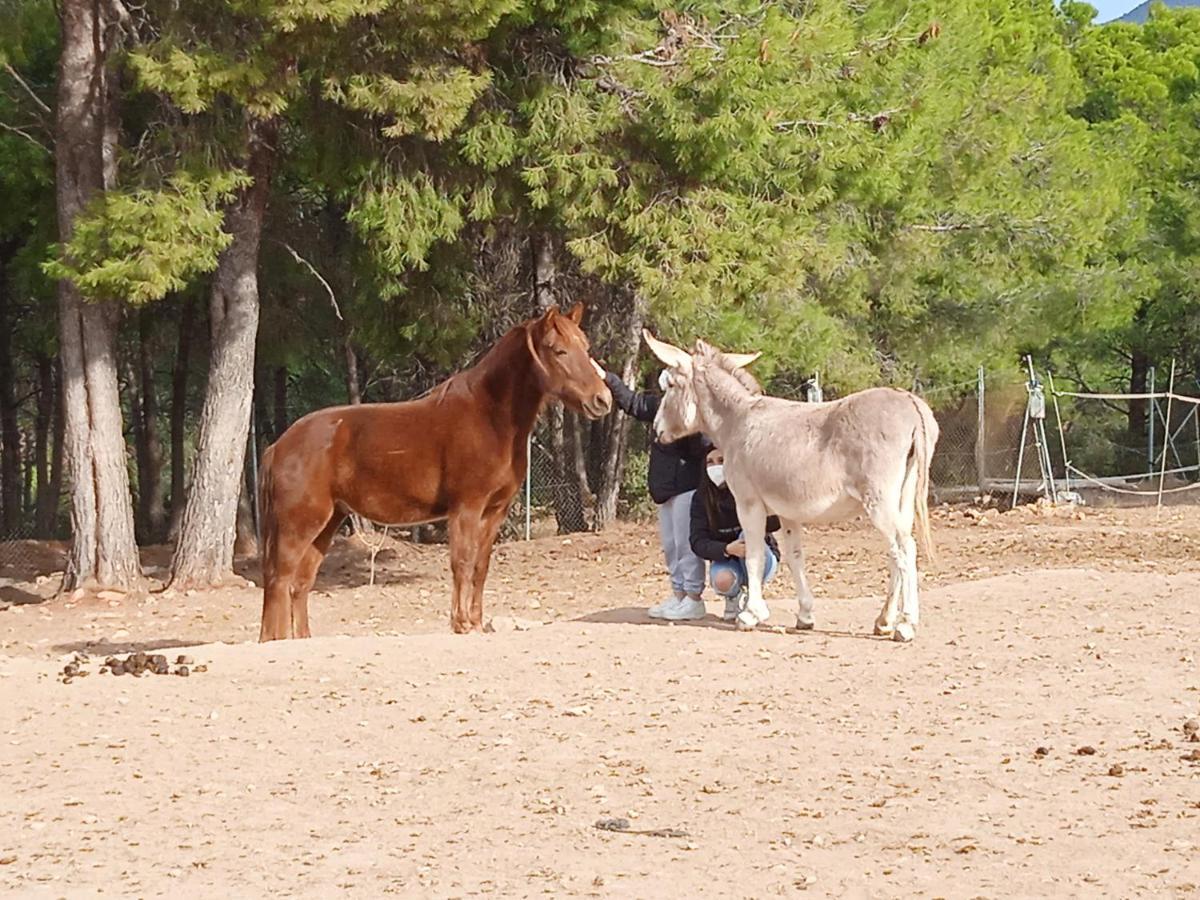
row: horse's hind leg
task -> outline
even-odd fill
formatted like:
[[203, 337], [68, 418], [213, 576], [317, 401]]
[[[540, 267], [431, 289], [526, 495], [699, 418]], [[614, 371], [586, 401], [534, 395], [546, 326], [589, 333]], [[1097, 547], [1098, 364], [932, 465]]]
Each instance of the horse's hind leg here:
[[264, 601], [259, 641], [265, 641], [292, 638], [295, 634], [293, 623], [293, 596], [307, 552], [312, 546], [311, 534], [299, 533], [293, 529], [280, 528], [273, 541], [272, 559], [269, 565], [264, 566]]
[[880, 613], [874, 622], [874, 632], [878, 635], [895, 637], [904, 594], [907, 588], [907, 562], [901, 533], [897, 525], [897, 500], [891, 497], [876, 498], [863, 504], [871, 521], [887, 542], [889, 565], [889, 586], [888, 593]]
[[784, 521], [779, 535], [780, 549], [787, 562], [796, 586], [798, 609], [796, 626], [798, 630], [810, 630], [814, 628], [814, 597], [805, 575], [803, 550], [800, 538], [800, 528], [797, 524]]
[[915, 636], [915, 631], [918, 624], [916, 550], [912, 535], [913, 511], [911, 503], [904, 490], [905, 485], [897, 496], [879, 498], [866, 505], [871, 521], [887, 541], [890, 567], [889, 593], [882, 610], [875, 623], [875, 633], [903, 642], [911, 641]]
[[259, 641], [263, 642], [288, 638], [292, 636], [291, 597], [291, 579], [277, 571], [270, 574], [264, 573], [264, 596]]
[[292, 582], [292, 591], [290, 607], [293, 635], [297, 638], [310, 638], [311, 634], [308, 613], [308, 597], [333, 538], [344, 519], [343, 515], [335, 512], [325, 527], [306, 550]]

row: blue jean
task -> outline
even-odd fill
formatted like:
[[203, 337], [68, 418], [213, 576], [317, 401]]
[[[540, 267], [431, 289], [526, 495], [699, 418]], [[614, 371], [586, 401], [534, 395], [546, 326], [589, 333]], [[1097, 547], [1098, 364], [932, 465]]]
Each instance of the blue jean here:
[[[710, 578], [713, 588], [719, 595], [727, 598], [734, 597], [746, 586], [748, 579], [747, 567], [744, 558], [730, 557], [724, 560], [710, 562]], [[763, 583], [770, 581], [778, 567], [779, 559], [768, 544], [765, 548]], [[728, 591], [722, 592], [716, 587], [717, 577], [722, 572], [730, 572], [734, 578], [733, 584]]]
[[700, 595], [704, 588], [705, 562], [692, 551], [689, 538], [690, 522], [690, 509], [694, 491], [689, 491], [670, 499], [658, 506], [660, 536], [673, 591], [682, 594]]

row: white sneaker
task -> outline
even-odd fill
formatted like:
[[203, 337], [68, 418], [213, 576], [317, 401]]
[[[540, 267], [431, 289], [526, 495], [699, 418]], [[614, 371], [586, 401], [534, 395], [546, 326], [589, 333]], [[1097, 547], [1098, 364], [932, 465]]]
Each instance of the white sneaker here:
[[666, 618], [666, 612], [681, 604], [687, 598], [673, 595], [668, 599], [657, 605], [648, 609], [647, 614], [652, 618]]
[[703, 601], [688, 598], [684, 598], [678, 605], [670, 608], [663, 613], [662, 618], [672, 621], [693, 620], [703, 619], [707, 614], [707, 610]]

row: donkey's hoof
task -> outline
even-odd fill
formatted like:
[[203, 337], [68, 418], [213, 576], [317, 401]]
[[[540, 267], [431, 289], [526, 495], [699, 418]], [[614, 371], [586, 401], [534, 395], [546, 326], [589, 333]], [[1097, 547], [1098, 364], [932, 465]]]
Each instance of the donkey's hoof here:
[[881, 619], [877, 619], [874, 624], [874, 634], [878, 636], [891, 637], [895, 631], [895, 626], [888, 623]]
[[738, 631], [750, 632], [756, 629], [760, 621], [756, 616], [744, 609], [735, 620], [735, 626]]
[[798, 619], [795, 626], [797, 631], [810, 631], [814, 629], [815, 625], [814, 621], [802, 621]]
[[911, 623], [905, 622], [897, 623], [892, 637], [894, 641], [906, 643], [912, 641], [915, 637], [916, 632], [914, 627]]

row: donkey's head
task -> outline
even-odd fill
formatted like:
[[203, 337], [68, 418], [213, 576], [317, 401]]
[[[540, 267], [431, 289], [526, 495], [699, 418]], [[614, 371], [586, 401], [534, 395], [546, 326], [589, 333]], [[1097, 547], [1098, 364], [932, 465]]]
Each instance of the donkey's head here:
[[705, 425], [697, 392], [697, 381], [704, 378], [710, 368], [717, 367], [733, 375], [743, 387], [752, 393], [762, 393], [750, 373], [739, 371], [759, 357], [760, 353], [745, 354], [725, 353], [698, 339], [693, 353], [656, 339], [648, 330], [643, 330], [643, 336], [653, 353], [667, 367], [666, 390], [654, 422], [655, 436], [661, 443], [669, 443], [702, 431]]
[[612, 405], [612, 395], [604, 381], [603, 370], [590, 356], [588, 339], [579, 326], [583, 312], [583, 303], [578, 303], [566, 314], [552, 307], [542, 316], [528, 323], [526, 333], [527, 343], [544, 390], [590, 418], [598, 418], [610, 412]]

